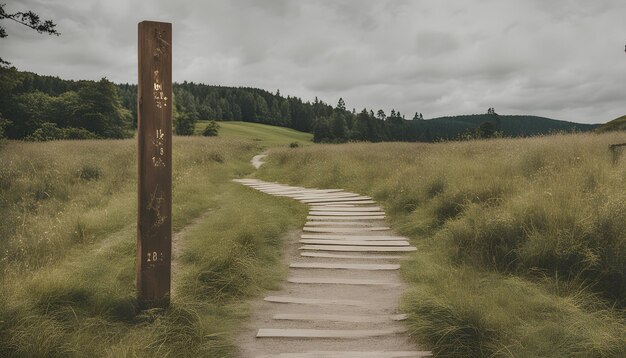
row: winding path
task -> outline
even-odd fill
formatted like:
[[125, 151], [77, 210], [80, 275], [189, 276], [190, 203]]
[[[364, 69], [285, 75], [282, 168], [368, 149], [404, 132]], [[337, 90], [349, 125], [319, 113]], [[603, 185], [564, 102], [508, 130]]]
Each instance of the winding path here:
[[398, 301], [405, 287], [398, 272], [402, 253], [415, 251], [406, 238], [394, 235], [385, 224], [385, 212], [371, 198], [337, 189], [309, 189], [266, 182], [254, 179], [241, 179], [234, 181], [268, 194], [289, 197], [310, 205], [310, 212], [303, 230], [293, 234], [284, 257], [289, 263], [289, 277], [281, 290], [253, 304], [253, 313], [248, 325], [238, 339], [241, 357], [272, 358], [369, 358], [427, 357], [431, 352], [421, 351], [410, 340], [402, 322], [406, 317], [397, 311]]

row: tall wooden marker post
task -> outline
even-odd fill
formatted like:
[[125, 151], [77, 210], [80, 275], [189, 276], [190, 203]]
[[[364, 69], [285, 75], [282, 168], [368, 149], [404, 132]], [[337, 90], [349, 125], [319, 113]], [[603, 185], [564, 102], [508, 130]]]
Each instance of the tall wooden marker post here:
[[137, 271], [136, 282], [140, 307], [144, 309], [169, 306], [171, 275], [171, 240], [172, 144], [172, 34], [171, 23], [144, 21], [138, 24], [138, 97], [138, 210], [137, 233]]

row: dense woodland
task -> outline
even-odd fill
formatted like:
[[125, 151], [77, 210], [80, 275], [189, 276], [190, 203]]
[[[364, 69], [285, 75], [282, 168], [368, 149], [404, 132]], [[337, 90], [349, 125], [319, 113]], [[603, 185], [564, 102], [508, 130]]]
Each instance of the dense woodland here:
[[117, 86], [106, 79], [98, 81], [68, 81], [53, 77], [18, 71], [13, 68], [0, 68], [0, 134], [12, 139], [48, 140], [53, 139], [121, 138], [130, 136], [132, 117], [130, 111], [123, 106]]
[[[246, 121], [280, 126], [313, 133], [315, 142], [378, 141], [421, 141], [425, 142], [505, 136], [527, 136], [567, 131], [585, 131], [595, 129], [594, 125], [581, 124], [531, 116], [500, 116], [490, 107], [486, 114], [446, 117], [424, 120], [423, 115], [417, 112], [408, 119], [398, 111], [392, 109], [388, 115], [381, 109], [376, 111], [365, 109], [359, 112], [347, 109], [344, 100], [340, 98], [334, 107], [317, 99], [312, 102], [293, 97], [254, 88], [213, 86], [185, 81], [174, 85], [174, 131], [180, 135], [192, 135], [196, 121], [203, 119]], [[14, 68], [0, 68], [0, 135], [13, 139], [45, 140], [58, 139], [121, 138], [132, 136], [137, 119], [136, 84], [115, 84], [104, 78], [99, 81], [73, 81], [19, 71]]]

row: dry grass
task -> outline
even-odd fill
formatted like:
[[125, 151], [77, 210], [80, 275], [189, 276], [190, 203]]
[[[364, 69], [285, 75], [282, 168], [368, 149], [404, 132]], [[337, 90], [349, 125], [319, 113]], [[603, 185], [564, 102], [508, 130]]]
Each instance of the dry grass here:
[[523, 139], [507, 139], [429, 144], [385, 143], [316, 146], [294, 150], [281, 149], [273, 152], [259, 174], [261, 178], [306, 186], [339, 187], [372, 195], [384, 204], [396, 228], [413, 239], [420, 251], [403, 266], [403, 272], [414, 287], [406, 297], [406, 309], [412, 314], [411, 325], [415, 337], [430, 344], [439, 356], [599, 356], [612, 357], [626, 354], [626, 327], [622, 308], [626, 303], [626, 158], [613, 167], [607, 145], [626, 141], [624, 133], [560, 135]]
[[[174, 137], [173, 226], [176, 233], [198, 217], [204, 218], [185, 234], [171, 308], [163, 311], [138, 312], [134, 286], [136, 185], [135, 141], [63, 141], [43, 143], [7, 142], [0, 149], [0, 249], [2, 277], [0, 281], [0, 356], [130, 356], [201, 356], [224, 357], [233, 354], [232, 332], [247, 312], [246, 299], [264, 289], [274, 287], [284, 273], [278, 258], [281, 233], [300, 225], [304, 218], [304, 207], [261, 195], [229, 181], [253, 171], [249, 160], [259, 149], [253, 141], [201, 137], [191, 138]], [[243, 204], [251, 202], [258, 203], [259, 207]]]

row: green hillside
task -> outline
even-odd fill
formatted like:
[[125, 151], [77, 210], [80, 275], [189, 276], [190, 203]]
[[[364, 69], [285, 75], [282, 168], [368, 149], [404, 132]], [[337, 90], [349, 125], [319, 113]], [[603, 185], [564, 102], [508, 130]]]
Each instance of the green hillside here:
[[[292, 143], [296, 142], [300, 145], [307, 145], [312, 144], [313, 135], [309, 133], [301, 132], [293, 129], [256, 123], [233, 121], [223, 121], [219, 122], [220, 128], [219, 133], [219, 137], [226, 138], [242, 138], [254, 140], [265, 147], [280, 146], [288, 145]], [[196, 133], [200, 134], [209, 121], [198, 121], [196, 125]]]
[[557, 132], [581, 132], [594, 130], [598, 125], [592, 124], [584, 124], [552, 119], [543, 117], [524, 115], [504, 115], [482, 114], [475, 114], [473, 115], [463, 115], [434, 118], [429, 120], [412, 123], [413, 127], [419, 131], [428, 132], [431, 137], [442, 139], [452, 139], [461, 135], [465, 132], [474, 132], [483, 122], [493, 122], [496, 126], [497, 131], [501, 132], [505, 137], [524, 137], [549, 134]]
[[620, 117], [601, 125], [601, 126], [596, 129], [597, 132], [604, 132], [615, 131], [626, 130], [626, 115]]

